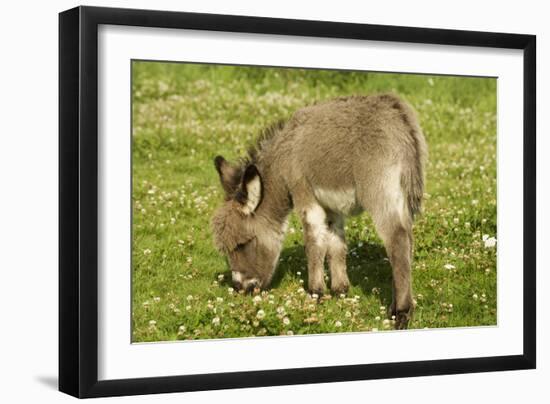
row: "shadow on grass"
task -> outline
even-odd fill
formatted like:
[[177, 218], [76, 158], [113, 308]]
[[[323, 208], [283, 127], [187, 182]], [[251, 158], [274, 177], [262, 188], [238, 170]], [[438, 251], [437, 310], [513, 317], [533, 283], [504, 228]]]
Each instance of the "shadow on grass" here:
[[[381, 304], [388, 305], [391, 303], [392, 295], [392, 280], [391, 267], [387, 259], [385, 248], [381, 244], [371, 243], [365, 243], [360, 247], [355, 243], [348, 243], [347, 268], [348, 275], [352, 288], [360, 288], [365, 296], [377, 295], [379, 297]], [[289, 277], [294, 278], [300, 278], [297, 272], [301, 272], [304, 276], [304, 284], [306, 288], [308, 282], [307, 275], [307, 261], [303, 245], [298, 244], [291, 247], [285, 248], [281, 254], [281, 261], [272, 280], [271, 288], [276, 289], [283, 281]], [[330, 289], [330, 271], [327, 286]]]

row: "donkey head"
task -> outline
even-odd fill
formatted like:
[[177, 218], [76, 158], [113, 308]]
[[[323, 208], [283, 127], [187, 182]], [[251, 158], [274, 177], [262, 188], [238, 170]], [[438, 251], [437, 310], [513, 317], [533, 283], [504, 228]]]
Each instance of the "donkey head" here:
[[215, 165], [219, 175], [222, 186], [225, 192], [225, 201], [214, 214], [212, 223], [215, 247], [227, 257], [232, 273], [232, 279], [235, 289], [249, 292], [257, 288], [264, 288], [268, 287], [277, 263], [282, 243], [280, 234], [268, 218], [257, 213], [258, 208], [262, 202], [264, 189], [261, 176], [256, 165], [251, 164], [241, 167], [231, 165], [223, 157], [219, 156], [215, 158]]

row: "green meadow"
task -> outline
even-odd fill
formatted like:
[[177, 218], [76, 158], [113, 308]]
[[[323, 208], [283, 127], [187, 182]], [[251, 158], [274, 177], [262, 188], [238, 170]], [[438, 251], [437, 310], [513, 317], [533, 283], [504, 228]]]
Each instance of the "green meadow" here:
[[300, 222], [293, 214], [277, 271], [270, 289], [254, 295], [237, 294], [231, 287], [231, 274], [225, 259], [213, 247], [210, 219], [214, 210], [224, 199], [212, 158], [219, 154], [231, 161], [241, 157], [263, 128], [281, 119], [290, 117], [295, 110], [318, 101], [344, 95], [395, 92], [408, 101], [417, 111], [429, 148], [423, 213], [417, 218], [414, 228], [413, 288], [416, 310], [410, 329], [496, 325], [497, 316], [496, 113], [496, 79], [439, 76], [143, 62], [134, 61], [132, 67], [133, 240], [132, 245], [132, 338], [134, 342], [347, 332], [383, 332], [394, 328], [386, 313], [391, 300], [391, 269], [383, 246], [367, 213], [347, 219], [348, 269], [351, 287], [347, 296], [332, 296], [328, 293], [320, 299], [308, 295], [306, 261]]

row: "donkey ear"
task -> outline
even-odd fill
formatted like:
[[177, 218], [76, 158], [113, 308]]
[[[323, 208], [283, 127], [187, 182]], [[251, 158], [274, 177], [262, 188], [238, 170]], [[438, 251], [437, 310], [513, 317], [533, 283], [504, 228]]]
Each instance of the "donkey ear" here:
[[241, 203], [243, 212], [248, 215], [255, 211], [261, 202], [263, 190], [261, 176], [256, 166], [254, 164], [247, 166], [243, 174], [240, 188], [235, 197], [236, 200]]
[[226, 161], [222, 156], [219, 155], [214, 158], [214, 164], [219, 175], [221, 184], [227, 196], [233, 195], [236, 191], [239, 185], [241, 177], [241, 170], [236, 168]]

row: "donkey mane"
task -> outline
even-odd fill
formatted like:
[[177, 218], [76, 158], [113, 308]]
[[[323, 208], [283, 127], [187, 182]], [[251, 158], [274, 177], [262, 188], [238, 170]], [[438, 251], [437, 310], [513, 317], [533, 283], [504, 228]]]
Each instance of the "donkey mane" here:
[[254, 144], [249, 147], [247, 151], [247, 156], [241, 159], [241, 166], [245, 167], [251, 164], [256, 164], [258, 160], [260, 154], [280, 131], [284, 128], [288, 121], [284, 119], [280, 119], [280, 120], [266, 127], [261, 131]]

